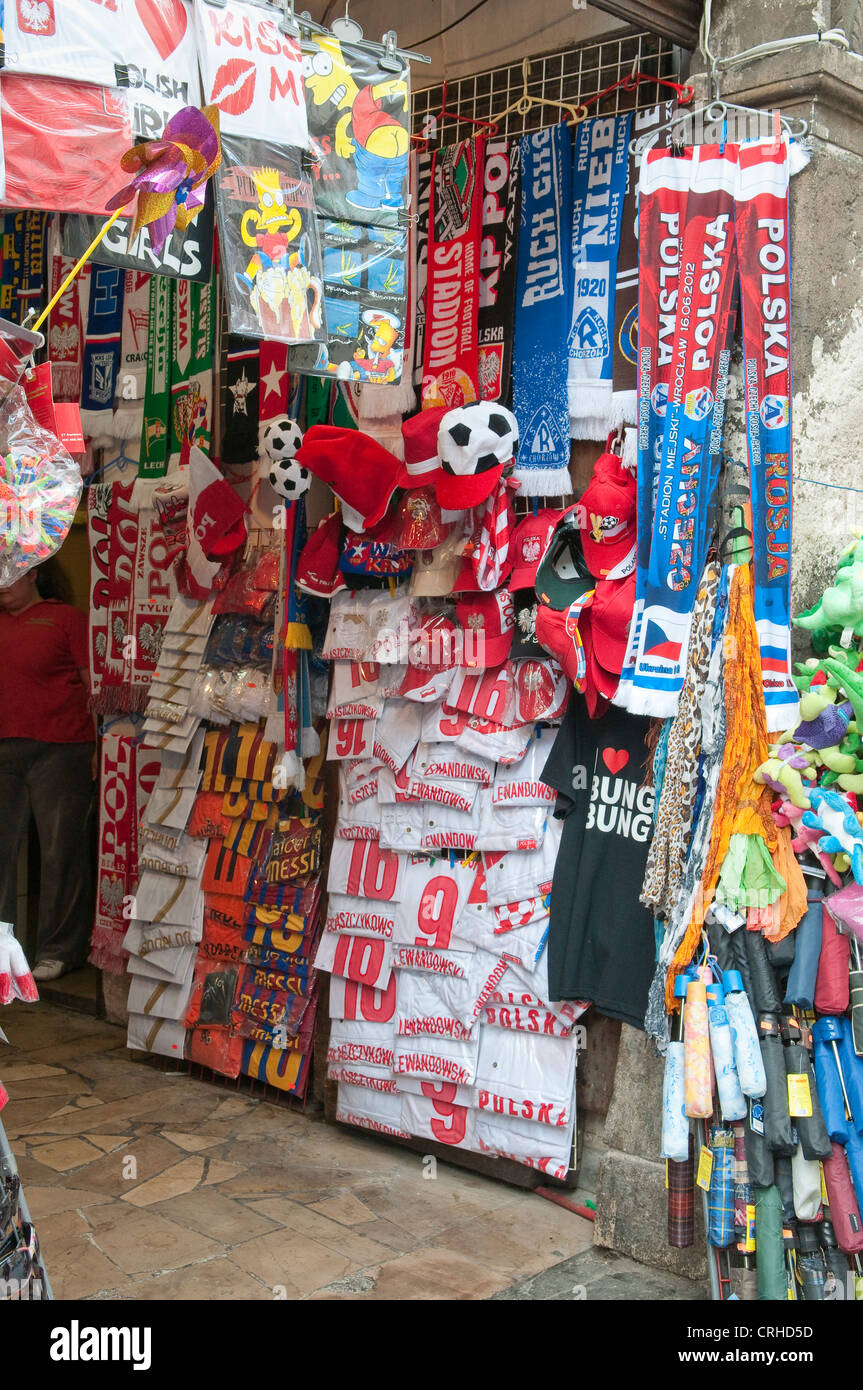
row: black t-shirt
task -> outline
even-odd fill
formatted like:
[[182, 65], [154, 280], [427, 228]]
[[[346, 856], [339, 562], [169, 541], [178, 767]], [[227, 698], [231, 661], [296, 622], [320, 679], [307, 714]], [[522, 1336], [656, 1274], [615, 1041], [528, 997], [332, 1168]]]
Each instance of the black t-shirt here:
[[611, 706], [602, 719], [589, 719], [583, 698], [573, 691], [562, 723], [541, 779], [558, 793], [555, 814], [564, 819], [562, 840], [554, 872], [548, 946], [549, 994], [555, 1000], [590, 1000], [600, 1012], [641, 1029], [654, 970], [655, 942], [652, 914], [639, 903], [653, 821], [654, 789], [641, 787], [647, 753], [644, 741], [648, 721]]

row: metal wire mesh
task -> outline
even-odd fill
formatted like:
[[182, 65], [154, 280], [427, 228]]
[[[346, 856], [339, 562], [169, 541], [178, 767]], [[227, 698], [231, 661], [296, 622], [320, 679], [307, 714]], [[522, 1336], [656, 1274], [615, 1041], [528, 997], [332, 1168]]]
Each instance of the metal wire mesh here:
[[[548, 101], [563, 101], [576, 105], [636, 69], [651, 76], [677, 78], [677, 52], [669, 41], [647, 32], [635, 32], [531, 58], [526, 90], [530, 95]], [[492, 120], [523, 93], [522, 61], [446, 82], [446, 109], [481, 120]], [[662, 91], [649, 84], [641, 84], [632, 92], [619, 87], [590, 110], [590, 115], [615, 113], [654, 105]], [[525, 115], [512, 111], [499, 125], [500, 135], [517, 136], [553, 123], [563, 115], [556, 107], [544, 104], [532, 106]], [[413, 133], [428, 134], [433, 140], [437, 131], [426, 128], [441, 108], [445, 88], [443, 83], [413, 92]], [[469, 126], [450, 121], [443, 127], [452, 137], [469, 135]]]

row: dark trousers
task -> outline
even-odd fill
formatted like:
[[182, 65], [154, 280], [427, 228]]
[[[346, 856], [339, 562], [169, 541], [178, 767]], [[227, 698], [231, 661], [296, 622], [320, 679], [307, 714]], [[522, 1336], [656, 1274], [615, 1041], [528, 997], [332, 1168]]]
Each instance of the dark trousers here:
[[0, 739], [0, 918], [14, 923], [18, 852], [32, 812], [38, 831], [41, 860], [38, 927], [35, 951], [30, 947], [31, 966], [43, 959], [57, 960], [74, 969], [86, 961], [94, 914], [94, 871], [91, 838], [91, 823], [96, 787], [91, 777], [92, 744], [52, 743], [23, 739]]

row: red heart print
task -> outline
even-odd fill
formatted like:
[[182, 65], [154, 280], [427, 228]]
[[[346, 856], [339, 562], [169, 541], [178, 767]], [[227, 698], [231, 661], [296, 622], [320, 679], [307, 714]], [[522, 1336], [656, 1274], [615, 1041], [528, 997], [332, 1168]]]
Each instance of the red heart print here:
[[181, 0], [135, 0], [135, 5], [139, 16], [162, 60], [165, 61], [175, 50], [185, 35], [187, 24], [187, 12]]
[[623, 749], [618, 749], [606, 748], [602, 750], [602, 757], [605, 764], [611, 774], [617, 774], [627, 763], [629, 759], [629, 755], [627, 751]]

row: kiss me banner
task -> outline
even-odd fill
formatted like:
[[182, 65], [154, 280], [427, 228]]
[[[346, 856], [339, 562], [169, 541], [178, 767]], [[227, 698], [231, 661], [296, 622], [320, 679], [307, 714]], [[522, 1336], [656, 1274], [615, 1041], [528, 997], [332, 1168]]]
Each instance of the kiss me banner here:
[[221, 132], [259, 139], [277, 139], [280, 144], [307, 148], [309, 144], [302, 70], [302, 58], [299, 42], [281, 33], [276, 17], [269, 17], [265, 11], [231, 0], [222, 7], [196, 0], [196, 23], [206, 101], [219, 107]]

